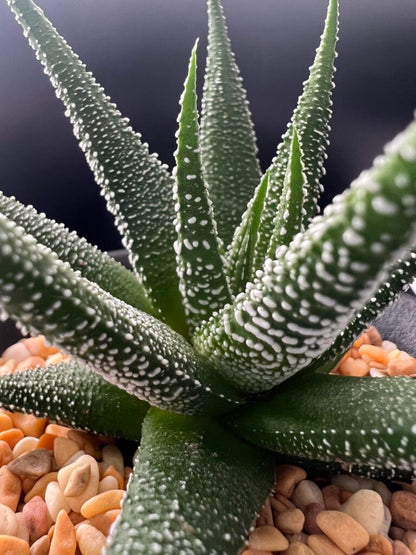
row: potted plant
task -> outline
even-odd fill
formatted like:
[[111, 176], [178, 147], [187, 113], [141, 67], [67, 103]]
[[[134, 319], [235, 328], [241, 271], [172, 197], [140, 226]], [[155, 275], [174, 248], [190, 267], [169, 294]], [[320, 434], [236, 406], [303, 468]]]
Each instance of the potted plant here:
[[[291, 457], [366, 469], [375, 474], [411, 475], [415, 466], [415, 384], [410, 378], [375, 380], [325, 375], [364, 328], [392, 301], [415, 274], [413, 243], [416, 211], [416, 126], [414, 122], [388, 145], [383, 156], [318, 217], [317, 206], [328, 134], [338, 17], [338, 0], [330, 0], [323, 35], [301, 97], [268, 171], [261, 175], [244, 91], [230, 45], [219, 0], [208, 0], [209, 45], [200, 130], [196, 94], [196, 44], [192, 52], [181, 102], [174, 177], [149, 151], [32, 0], [7, 0], [65, 106], [86, 157], [119, 228], [134, 271], [130, 272], [68, 230], [4, 194], [0, 199], [0, 305], [31, 333], [41, 332], [74, 356], [73, 362], [0, 378], [0, 401], [4, 407], [47, 415], [52, 419], [103, 434], [142, 440], [120, 518], [112, 534], [107, 553], [234, 553], [241, 547], [245, 534], [274, 483], [274, 451]], [[363, 400], [354, 414], [349, 410], [350, 395], [359, 390]]]

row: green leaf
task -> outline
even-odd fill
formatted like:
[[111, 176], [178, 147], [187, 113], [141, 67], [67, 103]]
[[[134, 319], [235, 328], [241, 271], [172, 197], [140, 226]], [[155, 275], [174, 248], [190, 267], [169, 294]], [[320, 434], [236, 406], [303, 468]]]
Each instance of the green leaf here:
[[228, 422], [238, 435], [259, 446], [292, 456], [329, 462], [337, 462], [345, 466], [358, 465], [395, 472], [416, 471], [416, 382], [410, 378], [354, 378], [319, 374], [301, 379], [295, 378], [284, 383], [275, 391], [269, 400], [256, 403], [246, 409], [234, 412]]
[[88, 243], [85, 239], [78, 237], [75, 232], [70, 232], [65, 226], [47, 218], [44, 214], [39, 213], [31, 206], [26, 206], [17, 201], [14, 197], [8, 197], [0, 192], [0, 212], [25, 229], [25, 233], [32, 235], [38, 242], [43, 244], [55, 252], [60, 259], [69, 263], [74, 270], [78, 270], [82, 276], [96, 283], [114, 296], [143, 311], [155, 315], [155, 311], [145, 290], [134, 274], [96, 247]]
[[59, 345], [72, 354], [85, 361], [90, 368], [112, 383], [143, 400], [169, 410], [187, 413], [200, 413], [224, 410], [241, 401], [241, 397], [202, 361], [186, 340], [161, 321], [120, 301], [72, 270], [68, 264], [59, 260], [54, 253], [28, 236], [13, 222], [0, 215], [0, 307], [15, 318], [32, 333], [42, 333], [54, 344]]
[[268, 186], [269, 173], [267, 171], [260, 184], [257, 188], [251, 205], [251, 209], [246, 211], [241, 224], [237, 230], [235, 235], [236, 239], [233, 243], [226, 260], [226, 270], [233, 295], [237, 294], [244, 289], [246, 283], [250, 280], [260, 219]]
[[327, 208], [322, 216], [316, 218], [305, 232], [297, 235], [290, 245], [280, 247], [275, 260], [268, 259], [255, 282], [248, 284], [246, 291], [237, 296], [233, 304], [225, 308], [202, 328], [194, 340], [195, 347], [224, 376], [238, 388], [246, 392], [260, 392], [271, 388], [308, 365], [326, 350], [359, 309], [366, 304], [386, 280], [393, 262], [413, 245], [416, 216], [416, 123], [414, 122], [387, 146], [385, 156], [379, 157], [372, 169], [362, 174], [350, 188], [341, 195]]
[[133, 440], [139, 440], [141, 435], [141, 424], [149, 405], [106, 381], [81, 363], [74, 361], [69, 361], [60, 364], [0, 377], [0, 406], [13, 411], [21, 411], [41, 417], [46, 417], [55, 422], [96, 433]]
[[261, 176], [259, 165], [257, 158], [257, 148], [246, 95], [228, 36], [228, 32], [220, 1], [216, 0], [208, 0], [208, 20], [209, 24], [208, 47], [208, 54], [202, 105], [201, 140], [201, 152], [204, 174], [213, 204], [219, 235], [226, 246], [230, 243], [234, 232]]
[[303, 216], [304, 192], [307, 186], [302, 157], [302, 151], [297, 131], [293, 125], [290, 152], [282, 193], [274, 223], [274, 231], [270, 239], [269, 247], [267, 256], [274, 259], [276, 255], [276, 249], [282, 245], [289, 245], [292, 240], [297, 233], [303, 230], [302, 220]]
[[107, 202], [108, 209], [113, 214], [125, 246], [130, 252], [132, 266], [148, 292], [155, 307], [162, 311], [164, 320], [183, 332], [183, 310], [180, 300], [175, 265], [175, 258], [172, 246], [175, 239], [174, 221], [174, 210], [172, 196], [173, 181], [165, 166], [161, 165], [155, 154], [149, 154], [148, 145], [142, 142], [140, 135], [134, 132], [126, 118], [122, 118], [120, 113], [85, 67], [32, 0], [6, 0], [27, 37], [29, 42], [56, 90], [57, 95], [65, 105], [67, 114], [73, 125], [75, 134]]
[[308, 184], [305, 190], [304, 203], [303, 226], [307, 227], [309, 222], [317, 213], [317, 201], [322, 189], [320, 182], [324, 169], [325, 150], [328, 144], [329, 122], [332, 114], [331, 107], [331, 92], [334, 85], [333, 81], [335, 53], [338, 30], [338, 0], [330, 0], [324, 30], [308, 80], [304, 84], [304, 89], [287, 129], [278, 147], [276, 156], [270, 167], [269, 186], [262, 215], [253, 269], [253, 273], [262, 267], [269, 246], [270, 238], [273, 234], [275, 217], [282, 194], [291, 146], [291, 139], [293, 131], [295, 125], [303, 148], [303, 156], [304, 170]]
[[151, 409], [144, 421], [141, 446], [119, 520], [108, 549], [108, 555], [122, 552], [126, 554], [153, 553], [195, 555], [209, 553], [236, 553], [243, 545], [247, 531], [272, 488], [274, 480], [274, 456], [239, 440], [214, 421], [202, 418], [190, 418]]
[[181, 102], [181, 112], [179, 116], [178, 147], [176, 153], [177, 170], [175, 196], [177, 211], [177, 223], [178, 239], [175, 245], [177, 256], [180, 286], [191, 335], [195, 328], [230, 301], [230, 295], [223, 268], [223, 263], [209, 196], [203, 180], [199, 150], [199, 132], [196, 87], [196, 44], [190, 60], [188, 73]]

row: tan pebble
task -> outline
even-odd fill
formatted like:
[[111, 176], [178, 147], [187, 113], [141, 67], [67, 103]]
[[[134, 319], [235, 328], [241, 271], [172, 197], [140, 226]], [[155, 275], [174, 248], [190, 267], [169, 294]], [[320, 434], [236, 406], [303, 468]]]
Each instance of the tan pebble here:
[[115, 510], [110, 510], [92, 517], [89, 520], [90, 524], [102, 532], [105, 536], [109, 536], [110, 529], [113, 524], [120, 514], [121, 510], [119, 509], [113, 509]]
[[50, 515], [53, 521], [56, 521], [58, 515], [61, 510], [63, 510], [68, 513], [71, 508], [69, 503], [57, 482], [52, 481], [47, 485], [45, 493], [45, 502], [47, 506]]
[[370, 537], [366, 529], [349, 515], [338, 511], [328, 511], [326, 510], [319, 513], [316, 518], [316, 522], [320, 529], [342, 550], [348, 555], [352, 555], [358, 552], [368, 544]]
[[333, 476], [331, 480], [331, 484], [338, 486], [342, 490], [349, 490], [354, 492], [359, 490], [359, 481], [354, 477], [347, 474], [338, 474], [340, 475]]
[[275, 524], [277, 528], [285, 534], [292, 534], [301, 532], [303, 528], [305, 521], [305, 517], [302, 511], [296, 508], [296, 509], [288, 511], [283, 511], [276, 514], [275, 520]]
[[25, 478], [23, 479], [22, 480], [22, 491], [23, 495], [26, 495], [33, 487], [37, 480], [35, 479], [29, 478]]
[[340, 495], [340, 489], [338, 486], [331, 484], [332, 485], [325, 486], [322, 490], [323, 497], [324, 501], [325, 509], [330, 510], [337, 510], [341, 506]]
[[35, 541], [47, 533], [52, 523], [51, 517], [50, 517], [46, 503], [41, 497], [35, 496], [23, 507], [22, 514], [29, 532], [29, 538], [31, 543]]
[[274, 554], [270, 551], [247, 549], [242, 552], [241, 551], [241, 555], [272, 555]]
[[28, 543], [23, 540], [19, 538], [6, 535], [0, 535], [0, 551], [1, 555], [30, 555], [30, 549]]
[[12, 450], [9, 445], [9, 444], [4, 441], [0, 441], [0, 466], [7, 465], [13, 458], [13, 454]]
[[[278, 500], [273, 497], [271, 497], [270, 500], [270, 502], [273, 514], [274, 513], [276, 513], [288, 510], [288, 509], [285, 504], [284, 504], [279, 500]], [[296, 508], [295, 505], [294, 508]]]
[[370, 339], [369, 335], [365, 332], [364, 332], [355, 340], [353, 344], [353, 348], [357, 349], [357, 351], [359, 347], [364, 344], [370, 344]]
[[39, 367], [43, 367], [45, 364], [45, 362], [43, 358], [35, 356], [30, 356], [24, 360], [17, 363], [13, 373], [25, 372], [25, 371], [34, 369]]
[[13, 360], [17, 363], [26, 359], [31, 356], [30, 352], [23, 343], [19, 341], [9, 347], [3, 352], [2, 357], [5, 362], [9, 360]]
[[13, 427], [13, 422], [10, 416], [6, 414], [0, 413], [0, 432], [3, 431], [7, 430]]
[[359, 352], [362, 357], [386, 365], [389, 363], [388, 354], [381, 346], [379, 346], [364, 344], [359, 348]]
[[416, 362], [412, 359], [407, 359], [395, 358], [397, 359], [390, 360], [387, 367], [387, 374], [392, 377], [397, 376], [408, 376], [412, 375], [416, 373]]
[[396, 491], [392, 496], [390, 508], [393, 522], [397, 525], [406, 530], [416, 530], [416, 496], [414, 493], [406, 491]]
[[12, 420], [15, 427], [23, 431], [26, 436], [30, 436], [38, 438], [42, 435], [48, 423], [48, 419], [44, 418], [37, 417], [33, 415], [29, 414], [17, 413], [12, 413]]
[[416, 553], [416, 531], [408, 530], [410, 531], [406, 531], [402, 539], [403, 543], [405, 543], [413, 553]]
[[50, 472], [37, 480], [30, 491], [25, 495], [24, 499], [25, 503], [26, 503], [35, 496], [39, 496], [44, 499], [45, 495], [46, 488], [49, 483], [57, 480], [57, 472]]
[[15, 512], [11, 508], [5, 505], [0, 504], [0, 535], [9, 535], [13, 536], [17, 534], [18, 528], [19, 527]]
[[78, 466], [74, 468], [65, 487], [64, 494], [67, 497], [75, 497], [81, 495], [87, 486], [89, 482], [91, 475], [91, 466], [88, 461], [86, 463]]
[[411, 550], [402, 541], [398, 540], [394, 540], [393, 545], [393, 555], [413, 555]]
[[70, 439], [63, 437], [56, 437], [53, 446], [54, 459], [55, 459], [58, 468], [63, 467], [70, 457], [72, 457], [75, 453], [79, 451], [79, 447], [75, 442]]
[[308, 537], [307, 544], [312, 550], [315, 554], [320, 555], [345, 555], [345, 552], [338, 548], [336, 544], [333, 542], [326, 536], [322, 534], [313, 534]]
[[305, 522], [304, 523], [304, 531], [309, 534], [317, 534], [322, 533], [316, 522], [317, 515], [323, 510], [324, 510], [323, 506], [317, 503], [309, 503], [304, 509]]
[[[273, 514], [270, 502], [270, 497], [268, 497], [265, 502], [261, 509], [258, 517], [256, 522], [256, 526], [269, 525], [273, 526], [274, 524], [273, 518]], [[115, 484], [114, 488], [107, 488], [110, 489], [118, 489], [117, 484], [117, 480], [112, 476], [108, 476], [102, 480], [112, 480]], [[100, 487], [101, 481], [99, 485], [98, 493], [100, 493]], [[106, 491], [108, 490], [103, 490]]]
[[49, 554], [50, 544], [50, 540], [48, 536], [49, 535], [44, 535], [31, 545], [30, 550], [30, 555], [47, 555]]
[[112, 444], [108, 444], [102, 448], [102, 459], [103, 469], [105, 470], [108, 466], [113, 466], [122, 476], [124, 471], [124, 461], [123, 456], [120, 450], [116, 445]]
[[16, 534], [16, 538], [17, 537], [29, 543], [29, 530], [24, 519], [23, 512], [19, 512], [15, 514], [18, 522], [18, 529]]
[[278, 530], [272, 526], [263, 526], [255, 529], [249, 534], [248, 544], [251, 549], [269, 551], [281, 551], [287, 549], [289, 545], [287, 538]]
[[384, 505], [389, 506], [391, 501], [392, 493], [384, 483], [380, 481], [376, 480], [374, 480], [374, 484], [373, 488], [381, 497], [383, 501]]
[[45, 429], [45, 433], [51, 434], [56, 436], [59, 437], [67, 437], [68, 433], [71, 429], [68, 427], [56, 424], [48, 424]]
[[58, 482], [62, 491], [64, 492], [72, 473], [78, 468], [87, 463], [90, 465], [90, 478], [87, 485], [79, 496], [69, 497], [68, 501], [71, 509], [76, 512], [80, 512], [81, 507], [84, 503], [86, 501], [97, 494], [99, 478], [99, 469], [97, 461], [91, 455], [83, 455], [72, 463], [65, 466], [58, 471]]
[[118, 485], [118, 489], [123, 489], [124, 487], [124, 481], [123, 476], [114, 468], [115, 467], [111, 465], [102, 473], [101, 478], [105, 478], [107, 476], [112, 476], [116, 478], [117, 480]]
[[366, 376], [369, 371], [369, 366], [367, 362], [361, 358], [357, 359], [351, 357], [348, 358], [339, 365], [339, 373], [344, 376], [361, 377]]
[[120, 490], [110, 490], [97, 495], [87, 500], [82, 506], [80, 511], [82, 515], [86, 518], [90, 518], [98, 514], [111, 510], [120, 508], [121, 502], [124, 496], [125, 492], [124, 490]]
[[79, 450], [70, 457], [65, 463], [62, 468], [73, 464], [74, 463], [83, 456], [87, 455], [86, 454], [85, 451], [81, 450]]
[[370, 542], [366, 547], [367, 551], [373, 551], [382, 555], [393, 555], [393, 549], [391, 540], [387, 539], [388, 538], [379, 534], [375, 534], [370, 536]]
[[293, 543], [291, 543], [288, 548], [288, 549], [281, 553], [281, 555], [315, 555], [315, 552], [309, 547], [303, 543], [297, 542]]
[[289, 534], [285, 534], [290, 543], [300, 543], [307, 544], [307, 542], [308, 534], [307, 534], [303, 532], [298, 532], [300, 533]]
[[86, 454], [88, 454], [93, 457], [97, 460], [101, 458], [101, 451], [99, 447], [99, 443], [98, 439], [92, 436], [88, 433], [80, 430], [76, 430], [70, 429], [67, 437], [77, 443], [80, 449], [84, 450]]
[[349, 515], [364, 527], [371, 536], [379, 533], [382, 527], [384, 518], [384, 505], [381, 496], [375, 491], [367, 489], [361, 489], [356, 492], [339, 508], [339, 510]]
[[48, 450], [42, 448], [40, 449], [35, 449], [22, 455], [18, 458], [8, 463], [7, 468], [15, 474], [22, 477], [37, 479], [51, 471], [53, 466], [53, 462], [52, 453]]
[[52, 353], [58, 352], [58, 349], [54, 347], [48, 347], [45, 343], [45, 336], [41, 335], [36, 336], [21, 340], [21, 341], [29, 351], [31, 355], [40, 357], [45, 359]]
[[394, 540], [399, 539], [397, 540], [402, 540], [405, 534], [405, 530], [404, 529], [397, 526], [391, 526], [389, 530], [389, 536]]
[[275, 491], [280, 494], [287, 498], [291, 497], [291, 496], [296, 485], [301, 481], [306, 479], [307, 475], [304, 469], [297, 466], [291, 465], [278, 465], [276, 469], [276, 480], [274, 486]]
[[38, 438], [30, 436], [26, 436], [19, 441], [14, 447], [12, 452], [13, 454], [13, 458], [17, 458], [21, 455], [31, 450], [36, 449], [38, 442]]
[[302, 510], [304, 510], [306, 506], [312, 503], [317, 503], [324, 507], [324, 504], [322, 492], [315, 482], [309, 480], [302, 480], [296, 487], [290, 500], [295, 504], [294, 505]]
[[50, 549], [49, 555], [74, 555], [76, 550], [76, 536], [75, 529], [66, 512], [63, 509], [58, 515], [54, 529]]
[[0, 469], [0, 503], [6, 505], [15, 511], [18, 505], [22, 489], [22, 483], [20, 478], [8, 470], [7, 466], [2, 466]]
[[369, 341], [372, 345], [381, 346], [383, 341], [383, 340], [380, 334], [376, 328], [377, 327], [371, 326], [366, 331], [366, 333], [369, 339]]
[[82, 554], [83, 555], [101, 555], [102, 551], [106, 545], [106, 537], [98, 530], [92, 526], [88, 524], [81, 523], [76, 530], [76, 536], [78, 543], [79, 548]]
[[[114, 489], [119, 489], [118, 487], [118, 483], [117, 479], [113, 476], [107, 476], [100, 480], [100, 481], [98, 485], [98, 493], [102, 493], [102, 492]], [[270, 501], [268, 498], [267, 502], [271, 513]], [[264, 509], [262, 508], [261, 512]], [[265, 510], [268, 511], [268, 509]]]

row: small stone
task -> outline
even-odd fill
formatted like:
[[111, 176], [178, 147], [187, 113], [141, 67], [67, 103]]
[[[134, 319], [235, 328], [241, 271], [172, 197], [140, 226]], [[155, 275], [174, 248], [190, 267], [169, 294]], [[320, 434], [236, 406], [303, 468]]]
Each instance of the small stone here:
[[50, 547], [49, 555], [74, 555], [76, 550], [76, 534], [75, 529], [66, 512], [63, 509], [58, 515], [54, 529]]
[[402, 540], [405, 534], [405, 530], [399, 527], [395, 526], [391, 526], [389, 530], [389, 536], [394, 540], [399, 539], [397, 540]]
[[90, 518], [89, 519], [90, 524], [96, 528], [106, 536], [108, 536], [110, 531], [111, 527], [120, 514], [121, 510], [119, 509], [115, 509], [113, 510], [107, 511], [103, 513], [98, 514]]
[[358, 491], [359, 487], [359, 483], [357, 479], [347, 474], [341, 474], [333, 477], [331, 481], [333, 485], [337, 485], [340, 489], [349, 490], [353, 492]]
[[388, 507], [390, 506], [391, 501], [392, 493], [384, 483], [380, 481], [374, 480], [374, 485], [373, 489], [378, 493], [379, 493], [382, 498], [384, 504]]
[[367, 489], [360, 489], [351, 496], [339, 509], [341, 511], [349, 515], [366, 529], [370, 536], [379, 533], [382, 527], [384, 519], [384, 506], [381, 496], [375, 491]]
[[1, 553], [7, 555], [30, 555], [30, 549], [28, 543], [23, 540], [19, 538], [7, 535], [0, 535], [0, 539]]
[[63, 437], [56, 437], [53, 444], [53, 448], [54, 458], [59, 469], [65, 465], [69, 458], [73, 456], [79, 449], [77, 444], [73, 441], [67, 438]]
[[2, 466], [0, 469], [0, 503], [6, 505], [15, 511], [19, 502], [20, 497], [22, 489], [22, 482], [20, 478], [8, 470], [7, 466]]
[[283, 555], [315, 555], [315, 552], [311, 550], [311, 548], [304, 544], [305, 543], [296, 542], [290, 544], [288, 549], [280, 554]]
[[394, 540], [393, 545], [393, 555], [413, 555], [412, 552], [402, 541], [398, 540]]
[[121, 502], [124, 496], [125, 492], [124, 490], [110, 490], [97, 495], [87, 500], [82, 506], [80, 512], [84, 517], [88, 519], [98, 514], [111, 510], [120, 508]]
[[57, 472], [50, 472], [37, 480], [31, 489], [27, 493], [24, 498], [25, 504], [32, 498], [38, 495], [39, 496], [44, 499], [47, 486], [50, 482], [57, 481]]
[[14, 460], [7, 465], [8, 470], [18, 476], [36, 479], [48, 473], [52, 470], [53, 462], [52, 453], [48, 450], [42, 448], [33, 450], [25, 454]]
[[322, 492], [318, 486], [313, 481], [307, 480], [302, 480], [296, 487], [291, 498], [291, 500], [295, 505], [297, 507], [304, 511], [306, 506], [312, 503], [316, 503], [320, 505], [324, 509], [324, 504]]
[[370, 537], [366, 529], [349, 515], [338, 511], [329, 511], [325, 510], [318, 514], [316, 520], [318, 526], [338, 547], [348, 555], [352, 555], [358, 552], [368, 544]]
[[9, 444], [4, 441], [0, 441], [0, 464], [1, 466], [6, 465], [13, 459], [13, 452], [9, 445]]
[[243, 555], [272, 555], [274, 554], [270, 551], [258, 550], [249, 549], [246, 549], [240, 554]]
[[106, 537], [98, 530], [92, 526], [88, 524], [81, 523], [76, 530], [76, 536], [79, 548], [82, 554], [83, 555], [101, 555], [106, 545]]
[[280, 494], [287, 498], [290, 498], [296, 485], [307, 477], [306, 471], [297, 466], [291, 465], [278, 465], [276, 469], [276, 479], [274, 487], [275, 491]]
[[19, 429], [23, 432], [25, 436], [30, 436], [38, 438], [41, 436], [48, 422], [47, 418], [40, 418], [30, 414], [19, 413], [11, 413], [11, 416], [14, 426]]
[[47, 555], [49, 554], [50, 544], [50, 540], [48, 536], [49, 535], [44, 535], [31, 545], [30, 550], [30, 555]]
[[70, 506], [69, 502], [64, 495], [58, 483], [53, 481], [47, 485], [45, 492], [45, 502], [51, 519], [55, 522], [59, 513], [63, 510], [68, 513], [70, 510]]
[[29, 530], [24, 519], [23, 513], [21, 512], [17, 512], [19, 513], [15, 513], [18, 523], [18, 530], [15, 536], [29, 543]]
[[366, 547], [367, 551], [372, 551], [380, 554], [381, 555], [393, 555], [393, 548], [391, 540], [387, 539], [387, 537], [377, 534], [370, 536], [370, 542]]
[[413, 553], [416, 553], [416, 531], [406, 531], [402, 539], [403, 543], [405, 543]]
[[250, 534], [248, 544], [250, 549], [268, 551], [283, 551], [289, 547], [289, 543], [282, 533], [274, 527], [270, 526], [263, 526], [254, 529]]
[[107, 444], [102, 449], [102, 464], [104, 472], [109, 466], [113, 466], [122, 476], [124, 469], [124, 461], [123, 456], [120, 450], [116, 445], [112, 444]]
[[81, 495], [87, 486], [91, 476], [91, 466], [87, 461], [85, 464], [77, 466], [73, 471], [70, 476], [64, 491], [64, 495], [67, 497], [73, 497]]
[[379, 532], [380, 535], [388, 536], [391, 525], [392, 520], [391, 513], [389, 509], [385, 504], [384, 507], [384, 517], [382, 526]]
[[15, 459], [27, 452], [36, 449], [38, 442], [38, 438], [31, 436], [26, 436], [19, 441], [15, 446], [12, 451], [14, 460]]
[[305, 517], [303, 513], [300, 509], [296, 508], [296, 509], [287, 511], [283, 511], [276, 514], [275, 520], [275, 524], [277, 528], [285, 534], [292, 534], [301, 532], [303, 528], [305, 521]]
[[[117, 479], [113, 476], [107, 476], [100, 480], [100, 481], [98, 485], [98, 493], [102, 493], [106, 491], [114, 489], [118, 489], [118, 483]], [[268, 503], [270, 507], [270, 502], [268, 499]]]
[[316, 523], [316, 518], [319, 513], [324, 509], [320, 504], [316, 503], [311, 503], [304, 508], [305, 521], [304, 526], [304, 531], [309, 534], [318, 534], [322, 531], [319, 528]]
[[92, 456], [84, 454], [72, 463], [66, 465], [58, 471], [58, 482], [62, 491], [64, 491], [68, 483], [73, 472], [80, 467], [82, 467], [86, 464], [90, 464], [90, 478], [88, 483], [80, 495], [69, 497], [67, 499], [71, 509], [76, 512], [80, 512], [80, 510], [85, 501], [96, 495], [98, 490], [99, 476], [99, 469], [97, 461]]
[[0, 504], [0, 535], [6, 535], [15, 536], [17, 533], [19, 527], [15, 512], [9, 507], [5, 505]]
[[[265, 502], [261, 509], [258, 517], [256, 522], [256, 526], [269, 525], [273, 526], [274, 524], [273, 514], [270, 502], [270, 497], [268, 497]], [[117, 481], [115, 477], [111, 476], [107, 476], [104, 480], [112, 480], [116, 486], [108, 489], [118, 489], [117, 485]], [[102, 493], [100, 490], [100, 485], [103, 480], [99, 484], [98, 493]], [[107, 489], [103, 491], [108, 491]]]
[[322, 490], [323, 497], [324, 501], [325, 509], [330, 510], [338, 510], [341, 505], [340, 496], [340, 489], [338, 486], [331, 484], [332, 485], [325, 486]]
[[22, 513], [24, 520], [29, 532], [29, 540], [31, 544], [47, 533], [52, 523], [45, 501], [40, 496], [35, 496], [27, 503], [23, 507]]
[[313, 534], [308, 537], [307, 544], [312, 550], [315, 554], [324, 555], [345, 555], [345, 553], [340, 549], [326, 536], [322, 534]]
[[390, 508], [393, 522], [398, 526], [406, 530], [416, 530], [416, 496], [414, 493], [406, 491], [396, 491], [392, 496]]
[[23, 343], [19, 341], [9, 347], [3, 352], [2, 357], [3, 361], [6, 362], [9, 360], [13, 360], [17, 363], [26, 359], [31, 356], [30, 352]]

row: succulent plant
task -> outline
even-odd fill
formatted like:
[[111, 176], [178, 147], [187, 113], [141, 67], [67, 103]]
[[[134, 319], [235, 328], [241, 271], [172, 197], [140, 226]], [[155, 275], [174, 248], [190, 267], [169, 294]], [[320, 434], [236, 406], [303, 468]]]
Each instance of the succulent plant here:
[[208, 52], [200, 129], [196, 95], [196, 44], [192, 52], [181, 101], [175, 171], [172, 176], [137, 134], [32, 0], [6, 0], [65, 106], [66, 112], [128, 250], [133, 271], [126, 269], [64, 227], [3, 194], [0, 199], [0, 307], [30, 333], [39, 332], [74, 356], [72, 362], [0, 378], [0, 402], [3, 407], [43, 415], [65, 424], [141, 442], [121, 515], [110, 541], [107, 553], [235, 553], [273, 484], [276, 453], [298, 460], [363, 467], [369, 472], [406, 473], [416, 470], [416, 383], [407, 378], [377, 380], [331, 376], [327, 373], [355, 338], [416, 274], [414, 243], [416, 215], [416, 122], [388, 144], [383, 155], [319, 216], [317, 205], [328, 137], [338, 25], [338, 0], [330, 0], [324, 31], [304, 89], [270, 167], [262, 175], [246, 96], [231, 48], [220, 0], [208, 0]]

